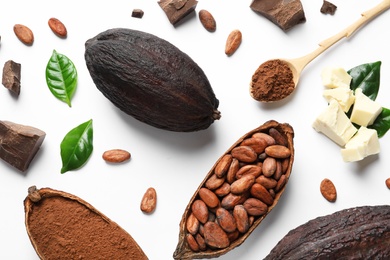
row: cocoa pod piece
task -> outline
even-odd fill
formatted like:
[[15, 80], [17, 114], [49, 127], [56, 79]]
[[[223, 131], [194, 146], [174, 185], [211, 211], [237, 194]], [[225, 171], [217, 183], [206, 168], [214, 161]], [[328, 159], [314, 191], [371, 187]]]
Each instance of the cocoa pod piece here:
[[29, 195], [24, 199], [25, 220], [25, 224], [28, 236], [36, 252], [40, 259], [77, 259], [81, 256], [87, 256], [92, 259], [148, 259], [144, 252], [130, 234], [91, 205], [77, 196], [64, 192], [48, 188], [37, 189], [35, 186], [29, 187]]
[[219, 102], [215, 95], [208, 79], [203, 70], [189, 56], [167, 41], [154, 35], [145, 32], [123, 28], [114, 28], [103, 32], [86, 41], [84, 58], [91, 77], [97, 88], [101, 91], [103, 95], [122, 111], [140, 121], [155, 127], [171, 131], [184, 132], [191, 132], [206, 129], [216, 120], [220, 118], [220, 113], [218, 109]]
[[265, 258], [266, 260], [289, 259], [388, 259], [390, 255], [390, 205], [378, 205], [376, 206], [363, 206], [345, 209], [335, 212], [331, 214], [315, 218], [303, 224], [288, 232], [276, 245]]
[[[218, 257], [241, 245], [278, 203], [280, 198], [284, 192], [291, 174], [294, 157], [294, 146], [293, 142], [294, 132], [292, 127], [288, 123], [281, 124], [274, 120], [271, 120], [245, 134], [234, 143], [216, 162], [199, 185], [198, 189], [194, 193], [185, 209], [180, 222], [180, 227], [178, 241], [176, 248], [173, 254], [173, 259], [205, 259]], [[192, 205], [200, 198], [199, 193], [200, 189], [213, 184], [214, 189], [209, 189], [217, 194], [217, 189], [224, 186], [231, 188], [232, 183], [237, 180], [235, 176], [238, 170], [246, 165], [255, 165], [261, 168], [261, 163], [258, 159], [258, 154], [249, 146], [240, 144], [245, 140], [257, 136], [262, 139], [264, 137], [271, 141], [268, 145], [275, 144], [269, 132], [271, 128], [279, 132], [287, 141], [287, 147], [291, 150], [291, 156], [284, 160], [288, 161], [285, 167], [286, 171], [283, 175], [283, 181], [278, 182], [274, 180], [271, 188], [266, 188], [273, 199], [273, 203], [269, 206], [252, 196], [249, 190], [239, 195], [235, 195], [231, 191], [227, 195], [217, 196], [221, 203], [214, 209], [208, 209], [209, 215], [215, 213], [221, 207], [228, 211], [230, 214], [234, 214], [235, 207], [241, 207], [242, 210], [237, 214], [242, 214], [246, 212], [247, 217], [240, 225], [241, 232], [237, 229], [233, 232], [225, 233], [216, 220], [210, 220], [204, 225], [200, 224], [198, 234], [206, 238], [205, 226], [209, 223], [215, 224], [218, 228], [224, 232], [228, 239], [229, 243], [226, 247], [220, 248], [208, 244], [207, 248], [198, 252], [192, 251], [186, 241], [186, 235], [188, 232], [186, 228], [186, 224], [191, 213]], [[256, 159], [252, 162], [241, 162], [233, 156], [232, 151], [238, 147], [244, 147], [245, 151], [249, 149], [256, 155]], [[233, 158], [232, 162], [226, 174], [223, 178], [218, 178], [215, 173], [215, 169], [218, 164], [226, 154], [231, 154]], [[249, 215], [243, 205], [245, 201], [252, 214], [257, 216]], [[238, 157], [248, 157], [242, 154], [237, 153]], [[218, 185], [214, 185], [217, 181], [221, 181]], [[255, 203], [250, 204], [251, 200], [255, 200]], [[257, 208], [257, 213], [253, 211]]]

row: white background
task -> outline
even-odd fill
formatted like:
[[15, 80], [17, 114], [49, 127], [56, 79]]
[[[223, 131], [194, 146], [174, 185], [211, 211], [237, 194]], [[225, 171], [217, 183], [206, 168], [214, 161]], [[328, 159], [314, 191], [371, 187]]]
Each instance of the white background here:
[[[269, 21], [251, 10], [249, 0], [199, 1], [196, 11], [177, 27], [172, 27], [156, 0], [108, 1], [29, 1], [15, 0], [2, 3], [0, 10], [0, 65], [11, 59], [22, 64], [21, 92], [19, 97], [12, 96], [6, 88], [0, 88], [0, 119], [37, 127], [47, 133], [44, 143], [26, 173], [19, 172], [0, 160], [0, 191], [1, 203], [0, 226], [0, 259], [38, 259], [25, 230], [23, 201], [29, 186], [48, 187], [71, 193], [87, 201], [130, 233], [150, 259], [171, 259], [177, 244], [180, 219], [191, 196], [217, 159], [242, 135], [271, 119], [291, 124], [294, 128], [296, 157], [288, 186], [279, 203], [243, 245], [224, 255], [219, 259], [262, 259], [288, 231], [313, 218], [354, 206], [390, 204], [390, 190], [385, 187], [385, 180], [389, 178], [390, 134], [380, 139], [381, 153], [356, 163], [344, 163], [337, 145], [312, 128], [312, 123], [327, 104], [322, 96], [321, 71], [325, 66], [341, 66], [347, 70], [363, 63], [382, 61], [381, 87], [377, 101], [390, 108], [390, 61], [388, 27], [390, 23], [390, 11], [381, 15], [350, 38], [342, 40], [307, 66], [295, 94], [283, 102], [262, 105], [251, 98], [248, 89], [251, 76], [260, 64], [270, 58], [293, 58], [302, 56], [317, 48], [318, 43], [343, 29], [359, 18], [361, 13], [381, 1], [345, 0], [331, 1], [338, 6], [335, 16], [320, 14], [322, 0], [302, 0], [307, 21], [286, 33]], [[205, 72], [220, 103], [222, 118], [206, 130], [192, 133], [177, 133], [157, 129], [137, 121], [114, 107], [96, 88], [85, 65], [84, 44], [86, 40], [107, 29], [116, 27], [132, 28], [151, 33], [168, 40], [193, 58]], [[89, 119], [93, 119], [94, 137], [94, 150], [88, 163], [81, 169], [61, 174], [60, 142], [68, 131]], [[70, 108], [51, 94], [45, 82], [45, 68], [53, 49], [69, 57], [75, 63], [78, 73], [78, 87]], [[101, 159], [103, 151], [114, 148], [127, 149], [132, 155], [131, 161], [120, 165], [109, 165]], [[148, 187], [154, 187], [158, 194], [158, 207], [152, 215], [144, 215], [139, 208], [141, 198]], [[227, 36], [234, 28], [242, 31], [243, 41], [237, 52], [231, 57], [225, 56], [224, 49]], [[18, 23], [26, 25], [35, 33], [34, 46], [25, 46], [14, 35], [13, 26]], [[323, 178], [330, 178], [337, 188], [338, 196], [336, 203], [327, 202], [320, 194], [319, 185]], [[217, 30], [213, 33], [206, 31], [199, 21], [198, 12], [202, 9], [210, 10], [217, 22]], [[68, 39], [60, 39], [49, 29], [47, 22], [52, 16], [60, 19], [68, 29]], [[143, 19], [131, 18], [133, 8], [141, 8], [145, 13]]]

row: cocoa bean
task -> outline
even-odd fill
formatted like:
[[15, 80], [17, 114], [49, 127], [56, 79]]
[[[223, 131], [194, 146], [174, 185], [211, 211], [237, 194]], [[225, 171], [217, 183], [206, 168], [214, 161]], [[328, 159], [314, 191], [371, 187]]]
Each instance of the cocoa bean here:
[[254, 134], [253, 133], [252, 137], [258, 139], [264, 140], [267, 144], [268, 145], [274, 145], [276, 142], [274, 138], [268, 134], [262, 132], [258, 132]]
[[261, 175], [257, 178], [256, 178], [255, 182], [260, 184], [266, 188], [268, 189], [272, 189], [272, 188], [276, 187], [277, 182], [278, 181], [272, 178], [269, 178], [263, 175]]
[[234, 157], [227, 173], [226, 179], [229, 184], [233, 183], [236, 179], [236, 174], [238, 171], [240, 167], [239, 165], [239, 161], [235, 158]]
[[201, 188], [199, 191], [199, 195], [200, 197], [205, 203], [208, 207], [213, 208], [214, 208], [219, 205], [219, 200], [216, 194], [210, 190], [206, 188]]
[[200, 21], [206, 30], [210, 32], [214, 32], [216, 29], [216, 22], [214, 18], [210, 12], [206, 10], [203, 9], [199, 11], [199, 17]]
[[270, 128], [269, 131], [269, 135], [275, 140], [275, 144], [279, 145], [288, 146], [288, 142], [286, 138], [276, 129], [274, 128]]
[[204, 224], [205, 223], [208, 221], [209, 214], [207, 206], [202, 200], [198, 199], [199, 200], [195, 200], [191, 208], [192, 212], [197, 219], [202, 223]]
[[238, 159], [240, 162], [249, 163], [255, 162], [257, 158], [257, 154], [256, 153], [251, 147], [247, 146], [239, 146], [232, 149], [231, 154], [234, 158]]
[[191, 213], [188, 218], [186, 223], [186, 227], [187, 231], [193, 235], [196, 235], [198, 232], [200, 224], [199, 220], [197, 219], [193, 213]]
[[218, 208], [216, 212], [216, 218], [218, 223], [225, 232], [229, 233], [235, 231], [236, 229], [237, 228], [235, 219], [231, 213], [227, 210], [223, 208]]
[[232, 162], [233, 157], [229, 154], [225, 154], [227, 155], [224, 155], [217, 165], [216, 164], [215, 170], [214, 170], [217, 177], [222, 178], [227, 172]]
[[235, 218], [237, 229], [240, 233], [244, 233], [247, 232], [250, 226], [249, 224], [249, 220], [247, 212], [244, 207], [243, 205], [236, 205], [233, 210], [233, 217]]
[[188, 244], [192, 251], [196, 252], [200, 251], [199, 245], [198, 244], [196, 240], [192, 234], [188, 233], [186, 237], [187, 241]]
[[151, 187], [147, 189], [141, 201], [140, 209], [145, 213], [151, 213], [156, 209], [157, 203], [157, 194], [155, 189]]
[[233, 30], [229, 35], [226, 42], [225, 49], [225, 54], [229, 56], [231, 56], [237, 50], [241, 43], [242, 39], [242, 34], [240, 30]]
[[204, 239], [206, 244], [213, 248], [225, 248], [229, 246], [230, 242], [228, 237], [226, 233], [217, 223], [213, 222], [206, 222], [204, 226]]
[[241, 178], [233, 182], [230, 187], [231, 193], [236, 194], [241, 194], [245, 192], [250, 189], [250, 188], [253, 184], [255, 181], [255, 176], [248, 174], [249, 175], [245, 175]]
[[286, 175], [282, 175], [278, 181], [276, 186], [275, 188], [275, 192], [279, 192], [285, 185], [287, 181]]
[[269, 156], [276, 158], [283, 159], [288, 157], [291, 155], [291, 151], [286, 146], [280, 145], [273, 145], [265, 148], [265, 153]]
[[206, 181], [205, 186], [205, 187], [211, 190], [214, 190], [220, 187], [225, 182], [225, 178], [217, 178], [219, 177], [215, 174], [214, 174]]
[[231, 189], [230, 188], [230, 184], [226, 182], [223, 185], [214, 191], [217, 196], [220, 197], [226, 196], [226, 195], [230, 193]]
[[48, 20], [48, 24], [51, 30], [58, 36], [62, 38], [65, 38], [67, 35], [67, 30], [65, 26], [59, 19], [55, 18], [51, 18]]
[[15, 24], [13, 28], [15, 34], [20, 41], [27, 45], [32, 45], [34, 41], [34, 35], [30, 28], [27, 27], [27, 26], [20, 24]]
[[248, 214], [254, 216], [260, 216], [265, 214], [268, 210], [268, 206], [264, 203], [258, 199], [254, 198], [248, 198], [243, 204], [244, 207]]
[[258, 183], [254, 183], [250, 189], [250, 192], [252, 196], [260, 200], [269, 206], [273, 204], [274, 200], [270, 193], [268, 191], [265, 187]]
[[257, 165], [245, 165], [238, 170], [236, 174], [236, 179], [240, 179], [241, 178], [245, 175], [249, 175], [249, 174], [254, 176], [255, 178], [259, 176], [262, 172], [262, 167], [260, 167]]
[[221, 202], [221, 206], [226, 209], [233, 209], [234, 207], [235, 206], [241, 202], [242, 202], [242, 200], [247, 198], [247, 196], [244, 192], [244, 194], [236, 195], [232, 193], [230, 193], [224, 197]]
[[131, 155], [128, 151], [121, 149], [112, 149], [104, 152], [102, 156], [103, 160], [110, 163], [121, 163], [126, 161], [130, 159]]
[[323, 197], [330, 202], [335, 202], [337, 197], [337, 192], [335, 187], [332, 181], [326, 178], [322, 180], [320, 186], [320, 191]]
[[277, 165], [276, 164], [276, 159], [272, 157], [267, 157], [264, 161], [263, 163], [262, 170], [263, 175], [267, 177], [270, 177], [275, 173]]
[[198, 234], [195, 235], [195, 239], [198, 245], [200, 250], [203, 251], [207, 249], [207, 246], [203, 237], [203, 236], [198, 233]]
[[253, 138], [249, 138], [242, 141], [240, 145], [247, 146], [251, 147], [257, 154], [259, 154], [263, 153], [265, 149], [268, 145], [266, 140], [263, 138], [257, 138], [251, 137]]

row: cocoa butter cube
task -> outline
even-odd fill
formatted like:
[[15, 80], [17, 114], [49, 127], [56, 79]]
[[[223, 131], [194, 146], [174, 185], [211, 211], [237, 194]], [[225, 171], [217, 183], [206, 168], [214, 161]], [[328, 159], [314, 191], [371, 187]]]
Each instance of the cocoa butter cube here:
[[142, 18], [144, 14], [143, 10], [139, 9], [133, 9], [132, 13], [132, 17], [137, 18]]
[[3, 69], [2, 80], [2, 84], [14, 94], [18, 96], [19, 96], [20, 92], [21, 83], [20, 78], [21, 80], [21, 64], [15, 62], [11, 60], [8, 60], [4, 65]]
[[46, 135], [47, 134], [43, 131], [34, 127], [19, 124], [8, 121], [0, 121], [0, 158], [22, 172], [26, 171], [42, 144]]
[[305, 13], [302, 4], [300, 0], [253, 0], [250, 6], [251, 9], [256, 12], [263, 16], [281, 28], [285, 32], [289, 30], [298, 24], [306, 22]]
[[185, 17], [195, 10], [195, 9], [197, 5], [198, 1], [194, 0], [162, 0], [158, 2], [159, 5], [163, 10], [168, 18], [168, 19], [172, 25], [175, 25]]

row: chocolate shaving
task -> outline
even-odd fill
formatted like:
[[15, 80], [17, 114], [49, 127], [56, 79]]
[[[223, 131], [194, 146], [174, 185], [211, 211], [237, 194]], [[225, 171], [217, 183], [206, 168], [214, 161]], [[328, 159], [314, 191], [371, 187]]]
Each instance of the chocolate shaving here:
[[143, 10], [139, 9], [133, 9], [132, 13], [132, 17], [137, 18], [142, 18], [144, 14]]
[[198, 1], [194, 0], [162, 0], [158, 2], [158, 3], [165, 13], [169, 20], [172, 25], [175, 25], [185, 17], [189, 14], [194, 11], [197, 5]]

